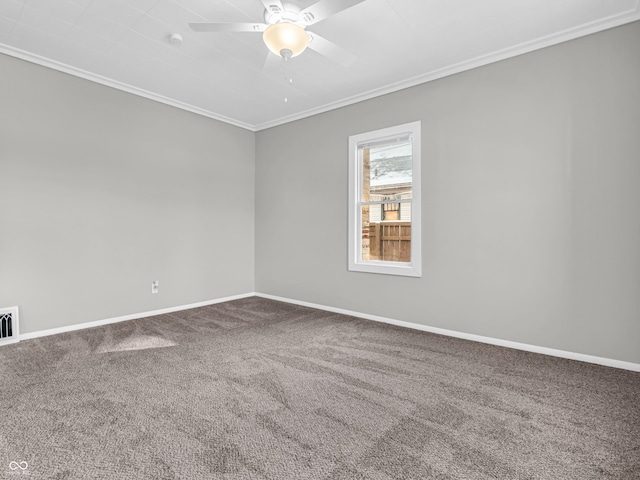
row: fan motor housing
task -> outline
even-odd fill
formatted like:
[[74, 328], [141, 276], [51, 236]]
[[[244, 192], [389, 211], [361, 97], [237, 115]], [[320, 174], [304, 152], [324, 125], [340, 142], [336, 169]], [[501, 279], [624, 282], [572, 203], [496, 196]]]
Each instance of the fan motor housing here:
[[265, 23], [270, 25], [282, 22], [285, 22], [297, 24], [300, 22], [299, 7], [295, 6], [296, 5], [283, 4], [284, 9], [280, 9], [277, 5], [271, 5], [265, 9], [264, 15]]

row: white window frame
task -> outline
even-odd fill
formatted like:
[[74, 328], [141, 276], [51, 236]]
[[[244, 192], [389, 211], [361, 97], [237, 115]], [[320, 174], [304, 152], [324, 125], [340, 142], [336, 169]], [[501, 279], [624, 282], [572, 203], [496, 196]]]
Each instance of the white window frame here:
[[[421, 277], [422, 272], [421, 251], [421, 121], [417, 121], [351, 136], [349, 136], [349, 172], [348, 255], [348, 270], [352, 271], [416, 277]], [[361, 211], [362, 205], [369, 202], [362, 202], [362, 160], [359, 154], [359, 146], [370, 143], [376, 143], [382, 140], [398, 138], [409, 134], [412, 139], [412, 199], [406, 203], [411, 203], [411, 262], [397, 262], [374, 260], [362, 260], [362, 220]]]

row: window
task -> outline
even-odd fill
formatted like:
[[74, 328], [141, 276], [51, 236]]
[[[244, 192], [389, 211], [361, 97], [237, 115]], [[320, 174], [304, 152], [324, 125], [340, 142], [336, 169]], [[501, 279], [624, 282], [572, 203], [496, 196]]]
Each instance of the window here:
[[355, 271], [421, 277], [420, 208], [420, 141], [421, 123], [418, 121], [349, 137], [349, 270]]

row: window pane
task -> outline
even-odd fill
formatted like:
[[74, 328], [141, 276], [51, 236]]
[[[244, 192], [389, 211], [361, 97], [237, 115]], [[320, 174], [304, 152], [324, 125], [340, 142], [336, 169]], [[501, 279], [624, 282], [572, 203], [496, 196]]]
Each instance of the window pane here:
[[372, 147], [360, 147], [360, 153], [362, 160], [362, 196], [361, 201], [382, 201], [389, 200], [410, 199], [412, 195], [412, 141], [404, 141], [400, 143], [389, 144]]
[[417, 121], [349, 136], [349, 192], [348, 269], [352, 271], [417, 277], [421, 277], [421, 185], [421, 121]]
[[384, 203], [373, 205], [365, 205], [361, 206], [362, 243], [361, 260], [367, 261], [411, 262], [411, 212], [410, 203]]
[[371, 205], [363, 205], [361, 208], [361, 221], [362, 229], [361, 233], [362, 239], [360, 256], [361, 260], [368, 260], [377, 259], [371, 257], [370, 246], [370, 225]]

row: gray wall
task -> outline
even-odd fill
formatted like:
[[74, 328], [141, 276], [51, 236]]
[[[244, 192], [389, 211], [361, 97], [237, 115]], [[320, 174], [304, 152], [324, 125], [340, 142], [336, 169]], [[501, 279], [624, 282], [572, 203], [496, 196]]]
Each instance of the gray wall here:
[[[256, 291], [411, 322], [502, 339], [640, 363], [640, 23], [631, 24], [258, 133], [256, 137]], [[420, 279], [347, 272], [347, 136], [414, 120], [422, 120], [423, 275]]]
[[[0, 54], [0, 306], [20, 305], [23, 333], [160, 309], [255, 291], [453, 330], [640, 363], [640, 52], [639, 22], [268, 130], [256, 134]], [[347, 272], [347, 136], [418, 119], [423, 123], [423, 277], [418, 279]], [[160, 280], [160, 293], [152, 296], [149, 283]]]
[[[0, 262], [0, 306], [20, 305], [21, 334], [35, 331], [210, 300], [254, 291], [254, 133], [0, 54]], [[151, 295], [151, 280], [160, 280], [160, 293]]]

